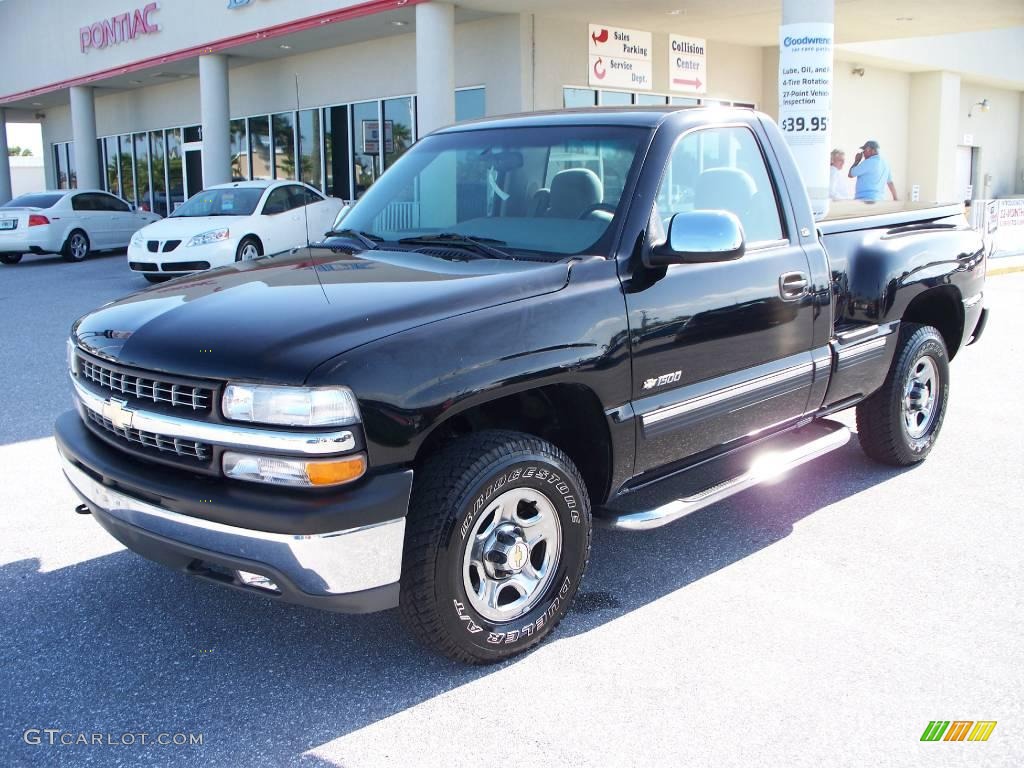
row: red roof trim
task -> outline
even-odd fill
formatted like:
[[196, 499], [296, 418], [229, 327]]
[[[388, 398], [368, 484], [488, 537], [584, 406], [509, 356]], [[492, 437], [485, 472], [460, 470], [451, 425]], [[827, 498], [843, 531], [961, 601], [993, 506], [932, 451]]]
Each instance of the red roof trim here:
[[221, 52], [248, 43], [280, 37], [309, 29], [415, 5], [426, 0], [371, 0], [364, 3], [242, 34], [152, 57], [128, 64], [121, 65], [86, 75], [0, 97], [0, 105], [78, 85], [83, 85], [103, 80], [107, 78], [202, 55]]

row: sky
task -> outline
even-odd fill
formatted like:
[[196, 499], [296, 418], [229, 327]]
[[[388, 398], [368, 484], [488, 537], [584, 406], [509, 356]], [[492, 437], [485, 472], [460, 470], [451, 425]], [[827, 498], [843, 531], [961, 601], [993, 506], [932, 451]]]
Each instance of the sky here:
[[16, 146], [27, 147], [31, 149], [34, 156], [41, 157], [43, 152], [41, 133], [41, 125], [34, 123], [7, 123], [7, 141], [9, 147]]

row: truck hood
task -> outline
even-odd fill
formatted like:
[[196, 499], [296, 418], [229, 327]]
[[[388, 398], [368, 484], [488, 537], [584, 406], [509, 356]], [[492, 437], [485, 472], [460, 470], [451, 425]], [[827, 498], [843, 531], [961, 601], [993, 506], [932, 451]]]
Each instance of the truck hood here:
[[74, 339], [82, 348], [116, 363], [184, 376], [300, 384], [317, 365], [334, 356], [380, 338], [441, 319], [560, 290], [567, 284], [570, 263], [489, 260], [453, 261], [417, 252], [372, 251], [356, 256], [321, 248], [303, 248], [281, 257], [259, 259], [186, 277], [119, 299], [81, 318], [72, 329]]

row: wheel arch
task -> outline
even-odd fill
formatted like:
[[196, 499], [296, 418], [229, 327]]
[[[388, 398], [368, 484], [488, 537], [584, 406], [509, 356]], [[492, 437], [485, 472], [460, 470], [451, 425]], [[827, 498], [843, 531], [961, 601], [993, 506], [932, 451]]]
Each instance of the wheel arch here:
[[935, 327], [943, 338], [947, 348], [949, 359], [953, 359], [961, 346], [964, 330], [964, 309], [959, 289], [951, 285], [943, 285], [926, 289], [912, 299], [902, 314], [901, 321], [905, 323], [914, 323]]
[[416, 468], [447, 443], [465, 435], [492, 429], [505, 429], [533, 435], [552, 443], [566, 453], [576, 466], [583, 478], [592, 503], [599, 504], [608, 496], [612, 475], [612, 439], [600, 399], [592, 389], [582, 384], [554, 383], [521, 390], [510, 394], [478, 402], [434, 424], [419, 444], [413, 464]]

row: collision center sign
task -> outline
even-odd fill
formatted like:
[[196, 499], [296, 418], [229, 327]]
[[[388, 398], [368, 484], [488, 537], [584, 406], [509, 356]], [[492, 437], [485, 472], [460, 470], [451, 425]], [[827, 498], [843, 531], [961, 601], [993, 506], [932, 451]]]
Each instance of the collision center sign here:
[[639, 90], [651, 90], [653, 81], [652, 59], [651, 55], [652, 35], [648, 32], [590, 24], [588, 41], [589, 51], [589, 66], [588, 83], [593, 86]]
[[110, 46], [133, 40], [142, 35], [153, 34], [161, 29], [152, 16], [159, 10], [159, 2], [151, 2], [144, 6], [112, 16], [80, 28], [80, 51], [85, 54], [91, 49], [104, 49]]
[[707, 66], [706, 41], [701, 38], [688, 37], [672, 34], [669, 38], [669, 80], [671, 90], [702, 94], [707, 92]]

